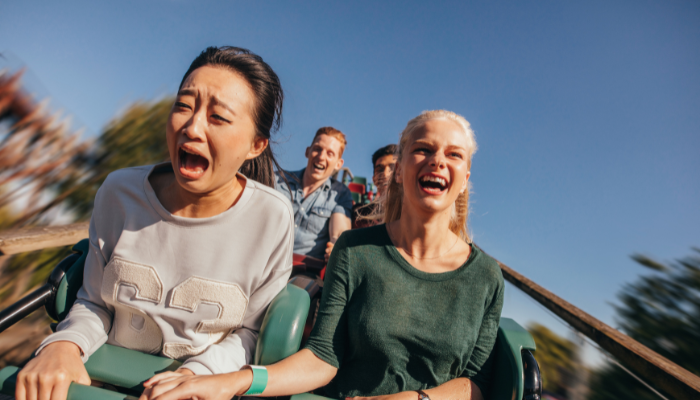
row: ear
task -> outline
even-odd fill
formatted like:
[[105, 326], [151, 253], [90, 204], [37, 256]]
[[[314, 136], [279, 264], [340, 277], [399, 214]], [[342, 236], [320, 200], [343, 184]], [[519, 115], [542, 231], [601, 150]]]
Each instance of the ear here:
[[469, 171], [466, 176], [464, 180], [462, 188], [460, 192], [461, 194], [465, 193], [468, 188], [468, 182], [470, 175], [470, 171]]
[[339, 159], [336, 165], [336, 167], [334, 171], [338, 171], [339, 170], [343, 167], [344, 163], [344, 159], [340, 158], [342, 159]]
[[305, 151], [305, 157], [308, 158], [309, 158], [310, 148], [311, 147], [307, 147]]
[[269, 143], [269, 139], [262, 138], [256, 136], [253, 140], [250, 150], [246, 156], [246, 160], [254, 159], [260, 155], [267, 147]]

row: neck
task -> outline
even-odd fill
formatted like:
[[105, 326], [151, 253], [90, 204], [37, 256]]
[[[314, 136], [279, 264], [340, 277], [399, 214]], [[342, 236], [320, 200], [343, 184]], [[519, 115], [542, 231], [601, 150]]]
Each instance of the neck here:
[[302, 179], [303, 191], [304, 197], [306, 197], [312, 193], [324, 184], [324, 183], [329, 177], [323, 180], [315, 180], [310, 174], [308, 165], [304, 172]]
[[397, 247], [401, 248], [412, 256], [418, 259], [435, 257], [439, 256], [449, 250], [454, 244], [456, 235], [450, 231], [449, 227], [450, 221], [450, 210], [449, 209], [439, 213], [426, 213], [421, 210], [413, 210], [404, 200], [402, 207], [402, 217], [388, 225], [392, 235], [392, 239]]
[[205, 218], [215, 216], [222, 213], [232, 207], [239, 199], [243, 191], [245, 184], [245, 178], [238, 176], [228, 184], [207, 193], [191, 193], [181, 187], [177, 182], [172, 173], [161, 178], [151, 179], [151, 183], [161, 204], [172, 214], [177, 216], [189, 218]]

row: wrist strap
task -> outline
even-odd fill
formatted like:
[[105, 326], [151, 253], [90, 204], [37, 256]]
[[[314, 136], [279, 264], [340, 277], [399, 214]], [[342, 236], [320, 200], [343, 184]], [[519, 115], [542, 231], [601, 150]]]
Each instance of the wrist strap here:
[[246, 393], [244, 393], [244, 396], [256, 396], [262, 394], [266, 387], [268, 380], [268, 373], [266, 367], [262, 366], [257, 366], [249, 365], [249, 366], [253, 373], [253, 380], [250, 387]]

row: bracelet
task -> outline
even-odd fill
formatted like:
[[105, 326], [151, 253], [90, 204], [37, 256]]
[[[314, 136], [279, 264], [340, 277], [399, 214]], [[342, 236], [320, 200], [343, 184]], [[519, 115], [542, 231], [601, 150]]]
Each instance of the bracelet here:
[[247, 392], [242, 395], [247, 396], [256, 396], [262, 394], [266, 387], [268, 379], [268, 373], [266, 367], [262, 366], [257, 366], [249, 365], [249, 366], [253, 373], [253, 379], [250, 387]]

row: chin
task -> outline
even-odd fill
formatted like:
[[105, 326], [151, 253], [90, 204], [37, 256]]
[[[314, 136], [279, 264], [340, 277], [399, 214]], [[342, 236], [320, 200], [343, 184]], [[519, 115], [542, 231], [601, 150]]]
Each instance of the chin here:
[[201, 178], [195, 180], [186, 178], [176, 173], [176, 180], [179, 186], [186, 191], [195, 194], [207, 193], [208, 186]]

